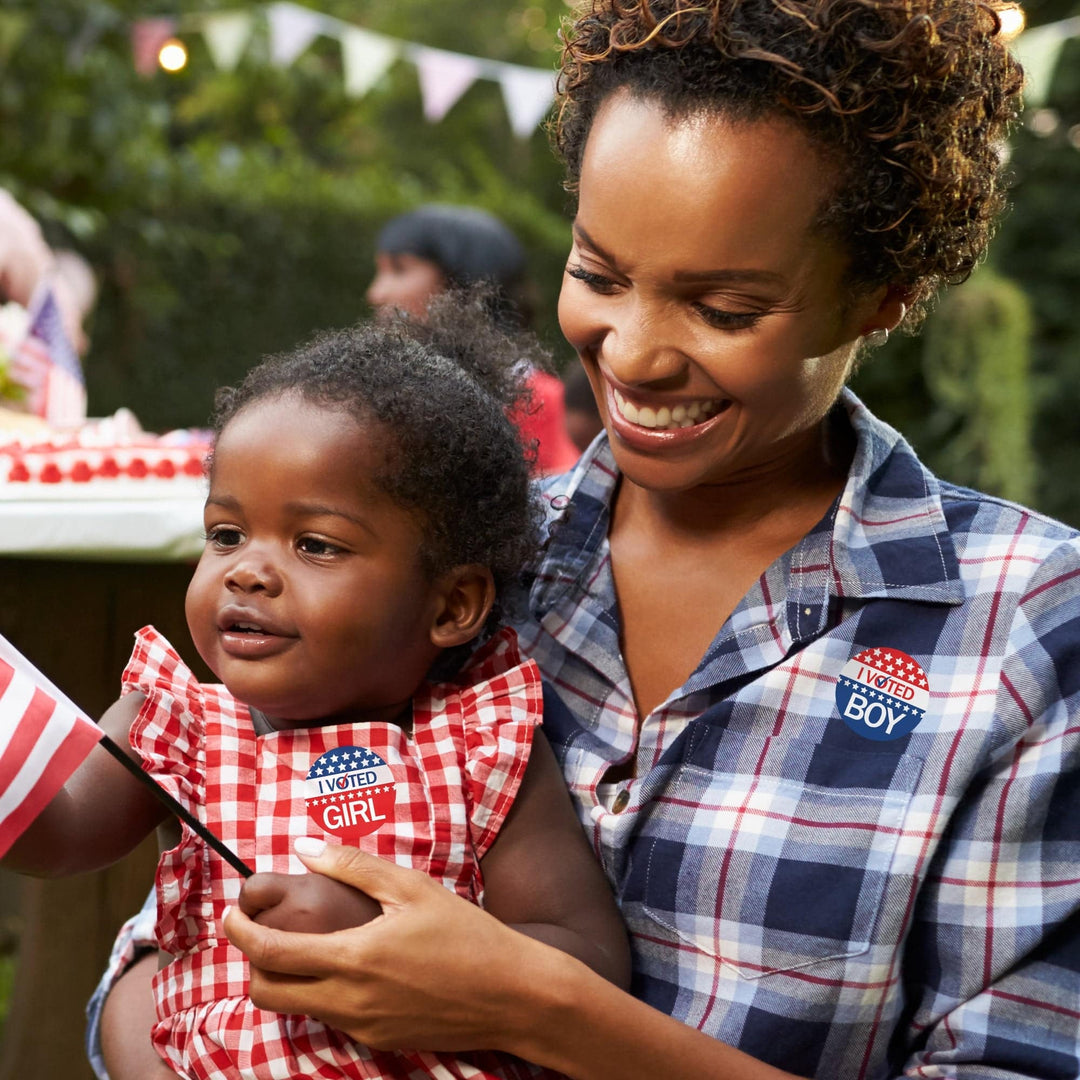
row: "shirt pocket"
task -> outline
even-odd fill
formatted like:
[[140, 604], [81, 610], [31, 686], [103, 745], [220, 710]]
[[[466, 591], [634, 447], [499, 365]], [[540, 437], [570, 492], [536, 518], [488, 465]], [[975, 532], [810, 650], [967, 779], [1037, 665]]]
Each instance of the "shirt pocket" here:
[[891, 871], [905, 816], [923, 766], [916, 756], [833, 750], [807, 741], [769, 739], [755, 772], [726, 772], [683, 763], [650, 816], [632, 874], [638, 879], [642, 912], [679, 940], [735, 969], [745, 979], [755, 979], [869, 951], [887, 892], [900, 893]]

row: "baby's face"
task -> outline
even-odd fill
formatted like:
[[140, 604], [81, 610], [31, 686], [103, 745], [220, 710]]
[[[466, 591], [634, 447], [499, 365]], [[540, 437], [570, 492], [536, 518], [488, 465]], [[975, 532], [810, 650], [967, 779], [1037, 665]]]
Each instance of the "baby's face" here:
[[414, 518], [376, 489], [369, 479], [379, 462], [378, 428], [369, 431], [343, 410], [310, 404], [293, 394], [250, 404], [229, 422], [217, 442], [205, 516], [207, 543], [188, 591], [186, 609], [191, 635], [202, 658], [236, 698], [268, 715], [278, 728], [363, 720], [395, 719], [404, 709], [438, 652], [430, 636], [441, 609], [439, 595], [420, 563], [421, 531]]

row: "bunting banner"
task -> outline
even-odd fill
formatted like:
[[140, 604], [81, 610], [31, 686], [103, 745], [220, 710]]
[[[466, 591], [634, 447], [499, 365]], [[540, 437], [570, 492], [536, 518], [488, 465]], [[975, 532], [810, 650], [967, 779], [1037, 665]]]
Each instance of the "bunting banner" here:
[[359, 98], [365, 95], [379, 80], [394, 62], [401, 56], [402, 46], [392, 39], [351, 26], [342, 31], [341, 42], [344, 82], [346, 93], [350, 96]]
[[323, 30], [323, 16], [316, 11], [290, 3], [282, 2], [273, 4], [266, 9], [270, 35], [270, 56], [273, 63], [280, 67], [289, 67]]
[[[339, 41], [345, 91], [350, 97], [361, 98], [370, 91], [396, 61], [403, 59], [416, 65], [424, 114], [430, 123], [440, 122], [478, 78], [498, 81], [512, 131], [520, 138], [529, 138], [540, 124], [554, 100], [555, 78], [553, 71], [470, 56], [381, 35], [288, 0], [278, 0], [259, 9], [187, 13], [180, 19], [179, 29], [201, 33], [216, 69], [234, 71], [254, 39], [260, 11], [265, 20], [270, 63], [287, 69], [308, 49], [316, 37], [325, 36]], [[178, 30], [176, 19], [146, 18], [135, 21], [131, 33], [136, 69], [145, 76], [154, 72], [161, 45]]]
[[153, 74], [158, 66], [158, 54], [161, 48], [174, 34], [177, 28], [177, 20], [167, 17], [158, 17], [137, 20], [132, 26], [131, 33], [134, 66], [139, 75], [146, 77]]
[[234, 71], [251, 39], [254, 23], [253, 16], [247, 12], [214, 12], [203, 16], [201, 20], [201, 30], [213, 63], [219, 70]]
[[549, 110], [555, 95], [555, 76], [553, 72], [508, 66], [498, 79], [512, 130], [520, 138], [528, 138], [535, 130]]
[[421, 46], [414, 49], [413, 58], [417, 68], [425, 118], [432, 123], [440, 122], [450, 109], [479, 77], [482, 66], [477, 58]]

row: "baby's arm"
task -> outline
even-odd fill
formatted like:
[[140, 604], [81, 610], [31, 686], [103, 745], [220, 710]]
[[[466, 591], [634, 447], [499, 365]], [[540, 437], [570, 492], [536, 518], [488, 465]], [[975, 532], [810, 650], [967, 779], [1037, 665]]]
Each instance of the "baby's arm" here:
[[[100, 746], [95, 746], [88, 756], [2, 859], [7, 869], [45, 877], [57, 877], [103, 868], [130, 852], [168, 813], [151, 792], [134, 778]], [[129, 732], [145, 697], [133, 692], [114, 702], [99, 722], [105, 733], [135, 760], [139, 759], [130, 744]]]
[[319, 874], [290, 874], [265, 872], [254, 875], [244, 882], [238, 902], [241, 911], [256, 922], [274, 928], [310, 933], [326, 933], [362, 925], [381, 914], [382, 910], [378, 903], [359, 890]]
[[575, 813], [563, 777], [545, 736], [537, 729], [527, 769], [514, 804], [496, 840], [481, 862], [485, 884], [484, 909], [520, 932], [567, 952], [622, 988], [629, 984], [630, 958], [627, 935], [611, 891]]

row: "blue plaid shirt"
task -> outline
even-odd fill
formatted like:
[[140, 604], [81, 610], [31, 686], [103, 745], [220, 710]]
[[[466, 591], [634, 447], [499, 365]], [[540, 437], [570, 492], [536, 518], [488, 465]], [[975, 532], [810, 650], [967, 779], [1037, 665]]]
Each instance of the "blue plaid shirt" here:
[[[784, 1070], [831, 1080], [904, 1076], [1075, 1078], [1080, 1070], [1080, 541], [1073, 530], [1014, 505], [940, 482], [923, 468], [905, 442], [847, 392], [843, 400], [859, 443], [846, 488], [824, 521], [768, 570], [732, 614], [689, 679], [639, 725], [619, 645], [619, 619], [606, 532], [618, 473], [603, 435], [571, 473], [547, 484], [551, 534], [530, 594], [530, 617], [518, 630], [548, 679], [544, 724], [633, 937], [635, 994], [665, 1012]], [[635, 779], [605, 783], [607, 769], [633, 758]]]

